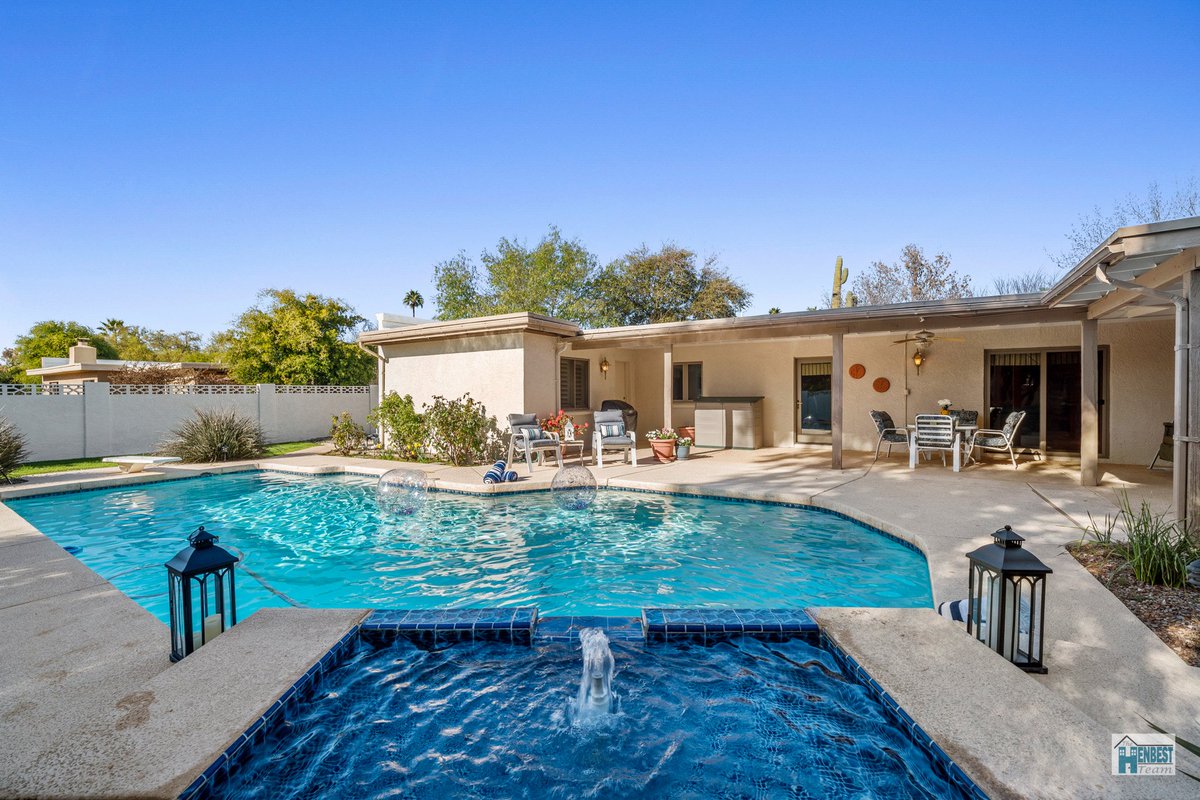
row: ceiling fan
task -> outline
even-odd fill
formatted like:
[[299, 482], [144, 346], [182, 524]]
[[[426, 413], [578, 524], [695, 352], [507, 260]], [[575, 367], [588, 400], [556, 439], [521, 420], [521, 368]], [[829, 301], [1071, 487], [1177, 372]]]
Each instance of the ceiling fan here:
[[954, 341], [961, 342], [966, 340], [962, 338], [939, 336], [928, 330], [921, 330], [914, 333], [911, 336], [892, 342], [896, 344], [915, 342], [921, 345], [927, 345], [935, 341]]

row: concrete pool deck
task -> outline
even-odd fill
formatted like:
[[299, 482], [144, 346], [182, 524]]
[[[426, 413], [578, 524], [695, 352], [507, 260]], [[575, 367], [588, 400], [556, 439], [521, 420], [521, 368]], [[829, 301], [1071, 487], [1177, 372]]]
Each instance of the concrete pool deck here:
[[[1080, 488], [1071, 465], [1048, 462], [970, 467], [956, 475], [936, 462], [910, 471], [901, 456], [872, 466], [868, 457], [852, 453], [845, 471], [828, 470], [828, 453], [798, 449], [703, 452], [677, 464], [612, 465], [593, 473], [611, 487], [730, 496], [811, 504], [848, 514], [918, 544], [927, 555], [935, 600], [955, 599], [966, 595], [966, 552], [988, 541], [989, 532], [1008, 522], [1028, 539], [1027, 546], [1053, 567], [1047, 606], [1047, 675], [1033, 678], [1001, 662], [952, 626], [927, 623], [930, 612], [869, 609], [818, 612], [822, 624], [894, 695], [917, 721], [993, 796], [1196, 796], [1186, 780], [1111, 778], [1107, 770], [1108, 733], [1149, 732], [1142, 717], [1190, 741], [1200, 741], [1200, 670], [1186, 665], [1063, 549], [1088, 517], [1115, 513], [1116, 488], [1162, 507], [1170, 493], [1168, 474], [1111, 465], [1101, 488]], [[0, 505], [0, 635], [9, 644], [0, 660], [0, 794], [38, 796], [173, 796], [363, 615], [361, 611], [329, 612], [299, 609], [259, 613], [176, 666], [166, 660], [166, 628], [11, 511]], [[427, 471], [437, 488], [491, 493], [482, 483], [483, 468], [418, 465], [301, 453], [260, 462], [265, 467], [308, 473], [351, 471], [376, 475], [400, 465]], [[248, 463], [175, 467], [134, 475], [117, 474], [115, 469], [38, 476], [19, 486], [0, 488], [0, 499], [255, 467]], [[1039, 701], [1002, 729], [1026, 736], [1015, 749], [984, 737], [971, 738], [951, 717], [980, 721], [967, 704], [995, 701], [1007, 713], [1003, 695], [959, 691], [998, 678]], [[503, 491], [545, 489], [556, 469], [540, 466], [529, 479], [521, 467], [522, 482], [495, 487]], [[1051, 788], [1045, 775], [1019, 766], [1034, 760], [1063, 763], [1061, 784]], [[208, 675], [203, 710], [187, 705], [202, 675]], [[995, 709], [985, 709], [984, 724], [996, 717]], [[1091, 783], [1088, 764], [1100, 771]]]

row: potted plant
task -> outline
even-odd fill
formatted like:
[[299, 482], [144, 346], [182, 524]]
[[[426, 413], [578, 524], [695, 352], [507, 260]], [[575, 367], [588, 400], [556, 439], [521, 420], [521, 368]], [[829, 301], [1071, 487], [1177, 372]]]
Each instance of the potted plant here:
[[653, 454], [656, 460], [663, 463], [668, 463], [674, 461], [676, 457], [675, 445], [679, 437], [675, 431], [669, 428], [650, 430], [646, 435], [651, 444]]
[[694, 440], [695, 436], [695, 430], [694, 426], [683, 426], [681, 425], [676, 428], [680, 438], [686, 438]]
[[577, 422], [564, 410], [560, 409], [558, 413], [545, 419], [542, 423], [542, 428], [548, 432], [558, 433], [563, 440], [572, 441], [584, 439], [589, 424], [584, 422]]
[[949, 415], [951, 408], [953, 404], [951, 400], [947, 399], [942, 399], [937, 402], [941, 410], [941, 415]]
[[683, 436], [676, 440], [675, 447], [675, 453], [677, 460], [687, 460], [690, 454], [690, 448], [693, 442], [692, 437]]

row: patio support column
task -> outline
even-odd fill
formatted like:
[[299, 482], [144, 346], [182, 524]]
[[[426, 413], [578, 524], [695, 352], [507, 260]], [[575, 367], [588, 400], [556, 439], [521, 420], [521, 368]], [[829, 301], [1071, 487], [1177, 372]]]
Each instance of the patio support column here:
[[1176, 373], [1174, 423], [1173, 504], [1179, 519], [1200, 520], [1200, 449], [1196, 446], [1200, 433], [1200, 281], [1195, 270], [1183, 273], [1182, 293], [1185, 302], [1177, 304], [1176, 329]]
[[843, 401], [844, 357], [843, 342], [844, 334], [839, 332], [832, 334], [831, 416], [831, 430], [832, 446], [831, 465], [833, 469], [841, 470], [843, 466], [842, 460], [843, 432]]
[[1099, 445], [1098, 350], [1098, 321], [1086, 318], [1081, 321], [1081, 396], [1080, 461], [1080, 482], [1082, 486], [1096, 486], [1099, 482], [1098, 455]]
[[668, 345], [664, 351], [663, 374], [663, 428], [672, 428], [673, 384], [673, 352], [672, 347]]

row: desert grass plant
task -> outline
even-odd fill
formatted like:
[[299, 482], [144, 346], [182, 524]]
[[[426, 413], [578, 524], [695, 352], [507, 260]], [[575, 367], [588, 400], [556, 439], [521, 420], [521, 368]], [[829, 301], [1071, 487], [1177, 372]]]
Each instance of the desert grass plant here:
[[6, 419], [0, 417], [0, 477], [7, 483], [14, 483], [12, 473], [25, 462], [28, 452], [24, 436], [13, 423]]
[[[1186, 583], [1188, 563], [1200, 556], [1200, 548], [1185, 522], [1175, 520], [1165, 513], [1155, 513], [1147, 501], [1143, 500], [1137, 509], [1133, 508], [1127, 493], [1121, 493], [1119, 502], [1120, 510], [1115, 518], [1106, 515], [1103, 524], [1091, 519], [1084, 533], [1122, 559], [1137, 581], [1142, 583], [1182, 588]], [[1124, 534], [1124, 540], [1117, 540], [1113, 534], [1119, 530]]]
[[169, 439], [160, 446], [159, 452], [164, 455], [179, 457], [185, 462], [204, 463], [255, 458], [261, 457], [265, 453], [264, 433], [257, 421], [231, 410], [210, 410], [196, 409], [192, 417], [186, 420], [173, 430]]

